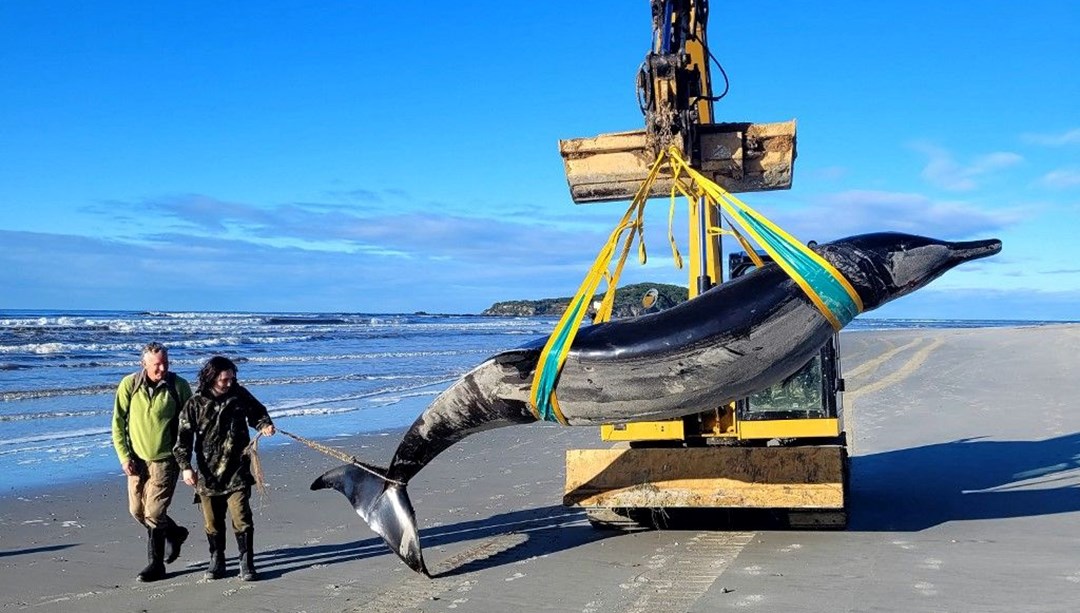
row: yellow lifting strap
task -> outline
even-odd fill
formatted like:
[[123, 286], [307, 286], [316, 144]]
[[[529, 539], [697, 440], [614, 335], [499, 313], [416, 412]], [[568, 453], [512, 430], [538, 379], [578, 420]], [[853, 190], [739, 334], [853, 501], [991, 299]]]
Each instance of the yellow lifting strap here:
[[792, 236], [723, 188], [692, 168], [675, 148], [670, 148], [667, 153], [676, 184], [683, 185], [682, 174], [686, 174], [691, 183], [684, 193], [702, 197], [710, 204], [720, 206], [733, 222], [732, 226], [738, 225], [795, 281], [835, 330], [839, 330], [863, 310], [861, 299], [849, 281], [831, 264]]
[[[641, 237], [643, 221], [642, 216], [650, 187], [655, 180], [664, 161], [664, 156], [659, 156], [618, 224], [597, 256], [591, 268], [549, 338], [540, 356], [530, 395], [530, 408], [538, 419], [566, 424], [554, 392], [556, 380], [601, 279], [608, 280], [608, 290], [594, 318], [594, 323], [601, 323], [610, 318], [617, 281], [635, 235]], [[615, 272], [609, 274], [608, 267], [621, 238], [623, 246]], [[645, 251], [642, 243], [640, 255], [644, 262]]]
[[[666, 164], [673, 177], [671, 212], [669, 216], [669, 238], [677, 264], [682, 264], [670, 228], [673, 217], [676, 193], [681, 193], [693, 205], [703, 198], [707, 206], [719, 206], [728, 214], [731, 231], [758, 267], [763, 263], [743, 235], [734, 228], [737, 223], [795, 281], [837, 331], [864, 309], [861, 300], [849, 282], [829, 263], [794, 238], [712, 181], [691, 168], [675, 147], [659, 154], [624, 215], [597, 256], [592, 266], [542, 350], [530, 390], [530, 409], [538, 419], [566, 424], [554, 392], [559, 374], [601, 279], [607, 279], [608, 287], [593, 323], [601, 323], [610, 319], [617, 283], [635, 235], [639, 238], [640, 258], [643, 264], [646, 256], [642, 234], [644, 204], [661, 169]], [[607, 270], [621, 238], [622, 250], [614, 272]], [[711, 228], [715, 232], [726, 232], [718, 228]]]

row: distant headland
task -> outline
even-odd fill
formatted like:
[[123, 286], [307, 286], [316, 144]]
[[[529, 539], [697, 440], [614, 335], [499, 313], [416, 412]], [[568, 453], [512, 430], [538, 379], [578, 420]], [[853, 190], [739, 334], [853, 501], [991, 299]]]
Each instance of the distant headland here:
[[[662, 310], [688, 300], [688, 291], [686, 287], [669, 284], [653, 283], [639, 283], [618, 288], [613, 307], [612, 318], [632, 317], [654, 310]], [[497, 302], [483, 311], [481, 315], [498, 316], [561, 316], [569, 305], [571, 297], [562, 297], [533, 300], [517, 300]], [[655, 299], [649, 308], [642, 303], [647, 292], [656, 289]], [[601, 294], [596, 296], [595, 300], [602, 298]]]

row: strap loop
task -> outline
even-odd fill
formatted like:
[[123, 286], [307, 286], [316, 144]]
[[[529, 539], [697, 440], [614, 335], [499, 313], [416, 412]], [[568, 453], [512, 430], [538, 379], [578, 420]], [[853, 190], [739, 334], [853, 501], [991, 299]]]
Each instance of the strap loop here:
[[[643, 216], [645, 203], [661, 169], [666, 167], [672, 176], [671, 203], [668, 232], [676, 267], [682, 268], [682, 258], [677, 249], [672, 230], [676, 195], [683, 195], [693, 207], [703, 198], [706, 206], [721, 208], [731, 229], [709, 228], [710, 233], [732, 233], [758, 267], [764, 264], [743, 232], [762, 248], [792, 278], [835, 329], [839, 330], [863, 310], [863, 304], [852, 286], [835, 267], [776, 225], [690, 166], [675, 146], [660, 153], [622, 218], [597, 256], [592, 266], [542, 350], [530, 392], [530, 408], [537, 419], [567, 423], [559, 407], [555, 392], [558, 376], [602, 278], [608, 286], [593, 321], [600, 324], [610, 319], [618, 280], [636, 235], [639, 245], [639, 259], [643, 265], [647, 259], [643, 236]], [[622, 248], [613, 272], [609, 272], [609, 265], [621, 240]]]

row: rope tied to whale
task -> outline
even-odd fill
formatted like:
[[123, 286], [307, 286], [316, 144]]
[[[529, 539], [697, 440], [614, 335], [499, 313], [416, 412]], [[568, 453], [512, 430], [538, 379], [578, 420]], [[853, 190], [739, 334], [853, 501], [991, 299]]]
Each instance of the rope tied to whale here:
[[[277, 427], [277, 432], [295, 440], [315, 450], [357, 467], [388, 483], [399, 485], [406, 485], [401, 481], [392, 479], [370, 465], [363, 462], [354, 456], [345, 453], [333, 448], [284, 430]], [[265, 488], [264, 480], [257, 452], [257, 446], [259, 439], [263, 436], [260, 431], [245, 448], [244, 453], [249, 455], [253, 476], [261, 494]]]
[[[610, 320], [617, 283], [635, 236], [639, 243], [639, 259], [644, 265], [646, 257], [643, 235], [643, 212], [651, 187], [664, 168], [672, 175], [669, 220], [669, 239], [677, 269], [683, 266], [671, 229], [677, 195], [685, 196], [692, 207], [702, 200], [705, 206], [718, 208], [724, 212], [730, 229], [708, 228], [714, 234], [731, 233], [758, 267], [764, 264], [738, 226], [782, 268], [837, 331], [863, 311], [862, 301], [849, 281], [831, 264], [804, 244], [689, 165], [677, 148], [670, 147], [659, 154], [624, 215], [601, 249], [588, 273], [551, 334], [541, 353], [531, 387], [529, 408], [537, 419], [568, 424], [558, 405], [555, 389], [558, 377], [587, 309], [588, 301], [593, 298], [601, 280], [607, 280], [608, 287], [594, 318], [594, 324]], [[621, 240], [622, 250], [613, 272], [609, 270], [610, 263]]]

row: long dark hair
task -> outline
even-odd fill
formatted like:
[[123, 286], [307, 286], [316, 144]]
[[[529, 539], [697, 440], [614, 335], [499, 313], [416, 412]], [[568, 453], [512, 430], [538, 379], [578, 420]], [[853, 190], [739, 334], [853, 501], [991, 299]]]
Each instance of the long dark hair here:
[[208, 394], [212, 394], [217, 377], [223, 372], [230, 370], [234, 372], [234, 374], [238, 372], [236, 364], [231, 360], [223, 356], [214, 356], [207, 361], [201, 369], [198, 375], [198, 393]]

